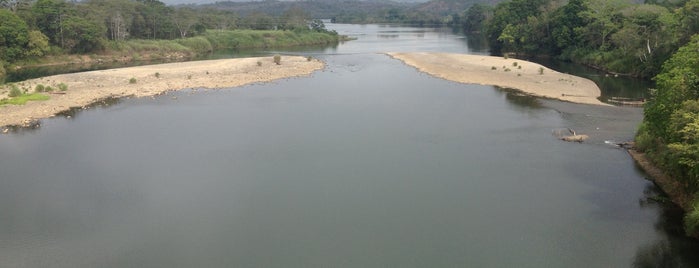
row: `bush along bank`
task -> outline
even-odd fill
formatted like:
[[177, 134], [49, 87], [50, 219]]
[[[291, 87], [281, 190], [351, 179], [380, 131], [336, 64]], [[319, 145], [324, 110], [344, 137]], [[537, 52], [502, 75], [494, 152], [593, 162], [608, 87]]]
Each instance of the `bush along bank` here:
[[[113, 62], [154, 61], [162, 60], [171, 61], [179, 61], [191, 59], [222, 49], [278, 48], [317, 45], [332, 45], [348, 39], [332, 31], [292, 30], [208, 30], [202, 35], [188, 38], [172, 40], [143, 40], [113, 41], [108, 42], [102, 52], [90, 54], [58, 55], [47, 56], [31, 60], [15, 62], [10, 68], [15, 69], [29, 68], [41, 66], [56, 66], [74, 64], [109, 63]], [[0, 80], [6, 74], [0, 71]]]

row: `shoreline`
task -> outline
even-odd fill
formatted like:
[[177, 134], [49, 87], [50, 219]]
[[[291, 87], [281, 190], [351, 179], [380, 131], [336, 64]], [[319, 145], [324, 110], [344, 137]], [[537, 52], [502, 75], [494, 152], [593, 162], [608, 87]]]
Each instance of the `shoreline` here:
[[648, 179], [658, 186], [670, 199], [673, 203], [681, 208], [685, 212], [690, 210], [692, 198], [685, 193], [682, 186], [675, 180], [674, 180], [661, 169], [651, 162], [645, 153], [637, 151], [633, 147], [627, 150], [628, 154], [632, 157], [637, 165], [648, 175]]
[[59, 84], [64, 84], [69, 88], [64, 92], [42, 93], [52, 97], [47, 101], [32, 101], [22, 105], [8, 105], [0, 106], [0, 129], [7, 133], [10, 126], [30, 127], [37, 126], [37, 120], [53, 117], [60, 113], [76, 108], [86, 107], [101, 100], [111, 98], [120, 98], [129, 96], [142, 97], [159, 95], [166, 92], [194, 88], [202, 88], [215, 89], [235, 87], [261, 82], [268, 82], [285, 78], [306, 76], [324, 68], [325, 64], [317, 59], [309, 60], [300, 56], [283, 56], [280, 65], [275, 64], [272, 57], [262, 57], [180, 62], [112, 69], [56, 75], [33, 79], [15, 83], [18, 87], [33, 92], [37, 84], [57, 88]]
[[448, 53], [424, 52], [398, 53], [391, 52], [386, 54], [420, 71], [436, 77], [460, 83], [489, 85], [515, 89], [532, 96], [577, 103], [609, 106], [598, 99], [601, 95], [601, 90], [593, 81], [584, 78], [558, 72], [536, 63], [523, 60], [491, 56]]

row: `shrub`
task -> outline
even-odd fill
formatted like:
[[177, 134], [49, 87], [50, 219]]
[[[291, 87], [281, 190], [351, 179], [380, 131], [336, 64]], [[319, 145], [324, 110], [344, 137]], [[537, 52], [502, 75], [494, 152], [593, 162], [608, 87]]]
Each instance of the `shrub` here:
[[47, 86], [46, 88], [45, 86], [45, 92], [51, 92], [55, 90], [50, 86]]
[[687, 234], [691, 235], [699, 233], [699, 199], [695, 199], [691, 210], [692, 211], [688, 211], [684, 218], [684, 224]]
[[58, 87], [60, 91], [66, 91], [68, 90], [68, 86], [66, 84], [62, 83], [61, 83], [57, 85], [59, 86]]
[[192, 76], [193, 75], [188, 75], [187, 78], [189, 80], [191, 80]]
[[154, 74], [156, 78], [160, 78], [160, 74], [161, 73], [157, 72]]
[[9, 86], [11, 87], [9, 94], [7, 95], [10, 97], [17, 97], [22, 95], [22, 93], [20, 89], [15, 85], [14, 84]]
[[518, 69], [522, 69], [522, 66], [520, 65], [516, 67], [518, 67]]
[[137, 82], [136, 78], [134, 78], [132, 77], [129, 81], [130, 84], [136, 84]]
[[637, 134], [635, 138], [635, 146], [637, 150], [644, 152], [648, 150], [653, 148], [653, 139], [651, 135], [649, 133], [647, 127], [645, 123], [641, 123], [638, 130]]
[[313, 58], [311, 56], [307, 56], [307, 61], [310, 61], [308, 62], [312, 61]]
[[492, 65], [491, 70], [497, 70], [497, 67], [493, 66]]
[[539, 75], [543, 75], [544, 73], [544, 68], [543, 67], [539, 67]]
[[514, 62], [511, 64], [515, 67], [519, 66], [518, 65], [518, 62]]
[[506, 53], [504, 54], [503, 55], [503, 56], [505, 59], [509, 59], [509, 55]]
[[35, 91], [36, 92], [44, 92], [45, 90], [45, 88], [43, 84], [38, 84], [37, 86], [36, 84]]
[[257, 61], [257, 66], [262, 66], [262, 62], [261, 61]]
[[281, 56], [279, 55], [274, 55], [273, 58], [274, 62], [278, 65], [282, 64], [281, 63]]

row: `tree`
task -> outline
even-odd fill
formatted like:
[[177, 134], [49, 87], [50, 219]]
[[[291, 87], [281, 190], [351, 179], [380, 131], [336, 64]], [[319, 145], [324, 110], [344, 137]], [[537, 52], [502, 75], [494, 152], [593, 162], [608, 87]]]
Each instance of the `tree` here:
[[657, 88], [654, 92], [653, 97], [644, 110], [645, 120], [649, 131], [651, 135], [665, 141], [672, 136], [672, 130], [668, 127], [672, 113], [679, 108], [682, 103], [687, 100], [694, 100], [699, 98], [699, 69], [695, 68], [699, 65], [699, 35], [695, 35], [688, 44], [682, 47], [668, 60], [663, 65], [662, 72], [655, 77]]
[[29, 40], [28, 25], [17, 16], [8, 10], [0, 9], [0, 61], [6, 61], [11, 62], [21, 58], [25, 55], [25, 48]]
[[65, 2], [52, 0], [38, 0], [31, 9], [36, 19], [36, 25], [42, 33], [46, 35], [52, 43], [63, 47], [63, 35], [62, 22], [67, 15]]
[[177, 28], [181, 38], [186, 38], [190, 32], [193, 26], [198, 22], [198, 18], [193, 10], [189, 8], [180, 8], [175, 11], [175, 15], [173, 19], [174, 24]]
[[104, 37], [106, 33], [106, 28], [102, 24], [80, 17], [72, 16], [63, 20], [61, 27], [65, 29], [64, 38], [64, 48], [72, 52], [79, 53], [90, 52], [100, 50], [104, 48]]
[[493, 14], [493, 8], [490, 6], [478, 3], [476, 3], [466, 10], [463, 15], [462, 26], [466, 31], [471, 32], [479, 32], [483, 30], [488, 20], [492, 18]]
[[35, 31], [29, 31], [28, 36], [28, 40], [27, 47], [26, 56], [33, 57], [39, 57], [43, 56], [46, 52], [50, 51], [49, 40], [44, 34], [39, 31], [33, 30]]

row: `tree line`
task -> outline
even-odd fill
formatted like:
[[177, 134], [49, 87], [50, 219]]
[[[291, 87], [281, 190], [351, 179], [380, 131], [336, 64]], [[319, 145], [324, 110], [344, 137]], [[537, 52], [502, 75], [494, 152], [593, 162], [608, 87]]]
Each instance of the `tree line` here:
[[662, 64], [681, 46], [687, 43], [693, 35], [699, 31], [699, 0], [648, 0], [643, 3], [629, 0], [513, 0], [500, 3], [495, 6], [475, 5], [465, 12], [462, 26], [470, 31], [480, 31], [486, 34], [492, 49], [497, 53], [514, 53], [533, 56], [542, 55], [551, 56], [584, 64], [610, 72], [644, 78], [650, 78], [660, 73]]
[[232, 11], [181, 6], [176, 7], [168, 6], [157, 0], [89, 0], [83, 1], [45, 0], [0, 0], [0, 62], [10, 63], [51, 54], [76, 53], [92, 53], [101, 51], [112, 42], [117, 42], [136, 39], [157, 40], [169, 40], [186, 38], [203, 34], [207, 30], [220, 30], [244, 29], [267, 30], [272, 29], [302, 31], [315, 31], [328, 32], [321, 21], [312, 21], [304, 11], [298, 8], [290, 8], [278, 16], [272, 16], [257, 11], [241, 16]]

